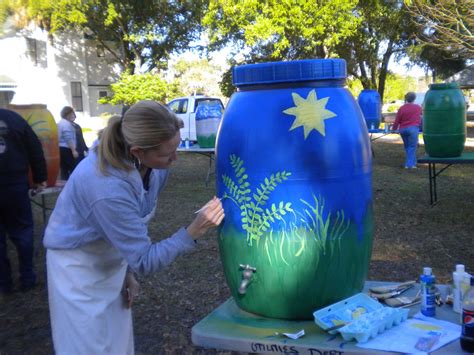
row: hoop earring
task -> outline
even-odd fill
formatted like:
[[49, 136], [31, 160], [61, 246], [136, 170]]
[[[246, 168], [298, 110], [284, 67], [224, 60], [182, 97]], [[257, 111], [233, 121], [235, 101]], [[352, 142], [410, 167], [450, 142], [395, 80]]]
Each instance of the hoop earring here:
[[137, 170], [140, 170], [142, 166], [140, 159], [137, 157], [133, 157], [135, 158], [134, 161], [134, 165]]

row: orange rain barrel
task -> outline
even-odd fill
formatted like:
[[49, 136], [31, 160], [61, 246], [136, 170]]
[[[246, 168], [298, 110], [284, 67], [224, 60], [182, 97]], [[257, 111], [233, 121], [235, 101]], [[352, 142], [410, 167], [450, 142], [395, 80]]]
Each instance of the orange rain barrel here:
[[[42, 104], [33, 104], [29, 105], [9, 105], [7, 108], [18, 113], [29, 123], [41, 142], [47, 165], [48, 176], [47, 187], [55, 186], [58, 175], [60, 166], [60, 162], [57, 125], [52, 115], [48, 110], [46, 105]], [[31, 175], [30, 177], [30, 184], [31, 182]]]

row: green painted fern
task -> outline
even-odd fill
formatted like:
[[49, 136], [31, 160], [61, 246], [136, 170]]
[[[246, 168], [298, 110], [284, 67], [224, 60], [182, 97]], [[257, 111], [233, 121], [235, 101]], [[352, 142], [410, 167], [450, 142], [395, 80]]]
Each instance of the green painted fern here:
[[250, 188], [250, 184], [247, 180], [248, 176], [245, 172], [243, 160], [232, 154], [230, 157], [230, 162], [235, 174], [236, 182], [228, 176], [223, 175], [222, 180], [228, 191], [224, 193], [223, 198], [229, 198], [240, 207], [242, 227], [247, 233], [247, 242], [250, 246], [254, 240], [258, 242], [262, 235], [270, 229], [270, 223], [275, 223], [275, 220], [282, 220], [282, 216], [286, 215], [287, 212], [293, 212], [290, 201], [286, 203], [282, 202], [265, 207], [272, 191], [274, 191], [277, 185], [287, 180], [291, 173], [284, 171], [273, 174], [257, 187], [253, 194]]

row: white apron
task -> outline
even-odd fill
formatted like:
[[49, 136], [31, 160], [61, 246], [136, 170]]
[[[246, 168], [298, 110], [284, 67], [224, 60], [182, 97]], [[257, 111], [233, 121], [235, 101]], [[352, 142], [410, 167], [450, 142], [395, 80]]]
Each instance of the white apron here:
[[50, 315], [54, 347], [56, 354], [65, 354], [69, 355], [82, 354], [92, 355], [97, 354], [134, 354], [134, 347], [132, 317], [131, 309], [127, 309], [121, 292], [127, 268], [127, 264], [114, 247], [104, 241], [97, 241], [77, 249], [67, 250], [47, 249], [47, 271]]

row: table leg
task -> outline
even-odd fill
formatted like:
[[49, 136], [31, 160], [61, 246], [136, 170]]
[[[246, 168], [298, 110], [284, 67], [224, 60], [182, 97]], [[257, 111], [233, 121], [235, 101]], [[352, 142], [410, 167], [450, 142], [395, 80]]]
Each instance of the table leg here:
[[436, 165], [437, 164], [433, 163], [433, 173], [432, 171], [433, 179], [433, 183], [434, 189], [433, 187], [434, 197], [434, 202], [432, 202], [432, 204], [436, 204], [437, 202], [437, 180]]
[[210, 179], [210, 175], [212, 174], [212, 163], [214, 159], [213, 153], [209, 153], [209, 163], [208, 170], [206, 178], [205, 186], [207, 187]]
[[430, 200], [430, 205], [433, 205], [433, 185], [432, 168], [432, 163], [429, 163], [428, 166], [429, 182]]

